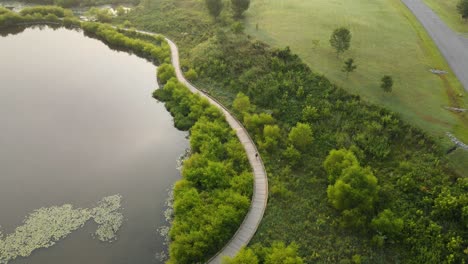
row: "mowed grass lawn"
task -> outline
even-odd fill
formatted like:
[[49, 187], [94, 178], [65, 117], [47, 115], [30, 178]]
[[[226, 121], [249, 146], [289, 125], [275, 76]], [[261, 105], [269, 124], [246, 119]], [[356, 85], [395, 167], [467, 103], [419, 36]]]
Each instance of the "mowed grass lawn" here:
[[424, 0], [424, 2], [436, 12], [447, 25], [457, 32], [464, 33], [468, 33], [468, 20], [463, 20], [458, 12], [456, 7], [460, 0]]
[[[452, 72], [442, 78], [429, 72], [433, 68], [449, 70], [447, 63], [423, 28], [407, 8], [398, 0], [252, 0], [251, 6], [246, 15], [246, 32], [251, 35], [274, 46], [281, 47], [288, 46], [312, 67], [313, 71], [321, 73], [340, 86], [368, 101], [382, 105], [401, 114], [404, 119], [428, 132], [448, 148], [451, 144], [444, 133], [451, 132], [468, 144], [468, 115], [453, 114], [442, 107], [451, 105], [464, 108], [468, 105], [467, 94]], [[347, 26], [352, 32], [351, 49], [339, 57], [329, 43], [329, 39], [333, 30], [341, 26]], [[380, 87], [381, 79], [385, 75], [391, 75], [394, 80], [393, 92], [386, 95]], [[359, 67], [347, 78], [342, 69], [346, 58], [353, 58]], [[468, 164], [468, 153], [458, 150], [453, 157], [457, 164]]]

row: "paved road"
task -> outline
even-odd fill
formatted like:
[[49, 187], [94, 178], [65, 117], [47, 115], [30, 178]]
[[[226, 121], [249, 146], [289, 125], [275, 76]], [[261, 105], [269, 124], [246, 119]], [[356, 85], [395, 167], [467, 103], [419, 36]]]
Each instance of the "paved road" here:
[[185, 79], [180, 68], [178, 50], [176, 45], [170, 40], [166, 39], [171, 48], [172, 62], [175, 69], [178, 80], [189, 88], [193, 93], [197, 93], [206, 98], [223, 112], [227, 121], [231, 127], [236, 133], [245, 150], [254, 174], [254, 190], [250, 209], [243, 222], [236, 233], [231, 239], [226, 246], [211, 259], [207, 262], [217, 264], [221, 262], [223, 256], [235, 256], [241, 248], [247, 245], [255, 233], [263, 217], [264, 212], [266, 208], [268, 195], [268, 186], [267, 175], [261, 157], [256, 157], [257, 150], [255, 145], [245, 128], [218, 102], [198, 89]]
[[443, 22], [436, 13], [420, 0], [401, 0], [412, 12], [418, 19], [425, 28], [438, 47], [441, 52], [446, 59], [449, 65], [464, 87], [467, 92], [468, 90], [468, 38], [456, 33]]

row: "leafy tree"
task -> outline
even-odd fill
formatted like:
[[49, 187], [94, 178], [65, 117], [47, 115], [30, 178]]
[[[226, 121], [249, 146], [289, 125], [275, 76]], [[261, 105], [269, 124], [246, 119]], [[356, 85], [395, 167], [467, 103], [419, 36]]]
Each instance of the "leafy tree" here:
[[343, 70], [344, 73], [345, 71], [348, 78], [349, 73], [353, 72], [357, 67], [358, 66], [354, 64], [354, 59], [350, 58], [343, 63], [345, 64], [342, 70]]
[[233, 102], [233, 107], [236, 112], [237, 113], [242, 115], [246, 112], [248, 112], [251, 106], [250, 100], [248, 96], [241, 92], [239, 93], [238, 93], [234, 101]]
[[335, 150], [335, 149], [330, 151], [330, 152], [323, 164], [324, 167], [328, 174], [329, 183], [334, 184], [337, 179], [342, 175], [344, 170], [348, 168], [359, 164], [359, 163], [353, 152], [345, 149]]
[[239, 34], [243, 32], [244, 28], [244, 26], [241, 22], [237, 21], [235, 22], [231, 25], [231, 29], [235, 34]]
[[381, 80], [381, 87], [384, 91], [385, 92], [392, 92], [393, 83], [393, 79], [392, 77], [388, 75], [384, 75], [384, 76]]
[[242, 17], [242, 14], [248, 9], [250, 4], [250, 0], [231, 0], [231, 6], [233, 10], [234, 14], [234, 16], [238, 18]]
[[274, 242], [271, 248], [267, 250], [267, 254], [264, 263], [267, 264], [304, 264], [303, 260], [298, 254], [298, 247], [295, 243], [291, 243], [291, 244], [287, 246], [282, 242]]
[[463, 19], [468, 19], [468, 0], [460, 0], [458, 4], [457, 5], [457, 9], [460, 14], [461, 15]]
[[380, 234], [382, 234], [390, 238], [395, 238], [400, 234], [404, 227], [404, 223], [403, 219], [396, 217], [394, 213], [390, 209], [386, 209], [377, 215], [378, 216], [373, 219], [371, 223], [371, 227]]
[[309, 124], [301, 123], [297, 123], [295, 127], [292, 128], [288, 136], [288, 138], [291, 144], [297, 149], [302, 151], [306, 151], [308, 147], [309, 147], [313, 140], [313, 133], [311, 128]]
[[275, 151], [277, 148], [281, 138], [281, 130], [278, 125], [265, 125], [263, 133], [263, 140], [259, 142], [259, 147], [267, 151]]
[[120, 16], [125, 15], [126, 13], [126, 11], [124, 7], [119, 5], [116, 9], [117, 15]]
[[351, 38], [352, 36], [350, 30], [344, 27], [342, 27], [334, 30], [331, 36], [330, 41], [331, 46], [336, 50], [338, 56], [341, 52], [342, 53], [350, 48]]
[[329, 185], [327, 189], [327, 193], [329, 200], [335, 208], [341, 211], [349, 209], [359, 208], [362, 211], [367, 211], [372, 209], [375, 201], [377, 200], [378, 188], [378, 181], [369, 168], [365, 168], [355, 165], [344, 170], [340, 178], [336, 181], [334, 185]]
[[172, 78], [176, 76], [175, 73], [174, 67], [170, 64], [163, 63], [165, 64], [160, 65], [157, 70], [157, 76], [160, 83], [164, 85], [165, 84]]
[[301, 153], [293, 146], [291, 145], [287, 147], [287, 148], [282, 154], [286, 161], [293, 167], [294, 167], [299, 164], [299, 163], [301, 160]]
[[223, 6], [222, 0], [205, 0], [206, 5], [210, 14], [211, 15], [215, 18], [217, 18], [220, 14], [222, 10]]
[[318, 111], [316, 107], [307, 105], [307, 106], [304, 107], [302, 111], [302, 119], [303, 121], [310, 122], [317, 119], [319, 116]]
[[251, 249], [242, 248], [239, 252], [234, 258], [226, 257], [223, 259], [222, 263], [225, 264], [258, 264], [259, 262], [257, 257]]
[[185, 74], [185, 76], [189, 81], [193, 81], [197, 79], [198, 77], [198, 76], [197, 72], [193, 69], [189, 69]]

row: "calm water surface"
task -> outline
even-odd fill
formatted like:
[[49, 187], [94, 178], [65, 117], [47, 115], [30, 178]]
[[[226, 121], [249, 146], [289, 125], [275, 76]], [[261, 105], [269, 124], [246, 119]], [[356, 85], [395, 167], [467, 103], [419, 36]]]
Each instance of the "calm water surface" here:
[[133, 55], [112, 50], [99, 41], [86, 37], [80, 32], [63, 29], [48, 29], [26, 29], [23, 33], [0, 38], [0, 223], [4, 234], [11, 233], [29, 213], [38, 208], [69, 203], [77, 207], [93, 207], [97, 201], [106, 196], [120, 193], [123, 198], [123, 211], [125, 222], [118, 234], [118, 240], [111, 244], [101, 242], [91, 237], [96, 227], [90, 222], [50, 248], [36, 250], [28, 259], [19, 259], [10, 263], [55, 264], [94, 263], [98, 264], [157, 263], [154, 254], [163, 250], [162, 239], [155, 230], [164, 223], [163, 209], [168, 189], [180, 176], [176, 168], [176, 160], [188, 145], [185, 134], [174, 129], [171, 117], [162, 104], [151, 98], [151, 94], [156, 85], [155, 68], [152, 64]]

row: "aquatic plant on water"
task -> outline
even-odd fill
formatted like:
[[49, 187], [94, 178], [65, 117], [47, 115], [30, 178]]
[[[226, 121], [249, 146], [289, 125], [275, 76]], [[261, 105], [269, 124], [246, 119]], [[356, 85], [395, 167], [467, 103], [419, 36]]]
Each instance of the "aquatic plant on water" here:
[[16, 228], [14, 232], [5, 236], [0, 232], [0, 264], [6, 264], [10, 261], [20, 257], [27, 257], [35, 250], [41, 248], [47, 248], [54, 245], [58, 241], [84, 225], [91, 217], [99, 225], [96, 234], [97, 238], [102, 241], [110, 241], [114, 240], [123, 220], [123, 215], [119, 212], [121, 207], [121, 195], [114, 195], [103, 198], [96, 207], [91, 209], [83, 208], [75, 208], [71, 205], [67, 204], [60, 206], [44, 207], [36, 210], [28, 216], [27, 216], [22, 225]]

